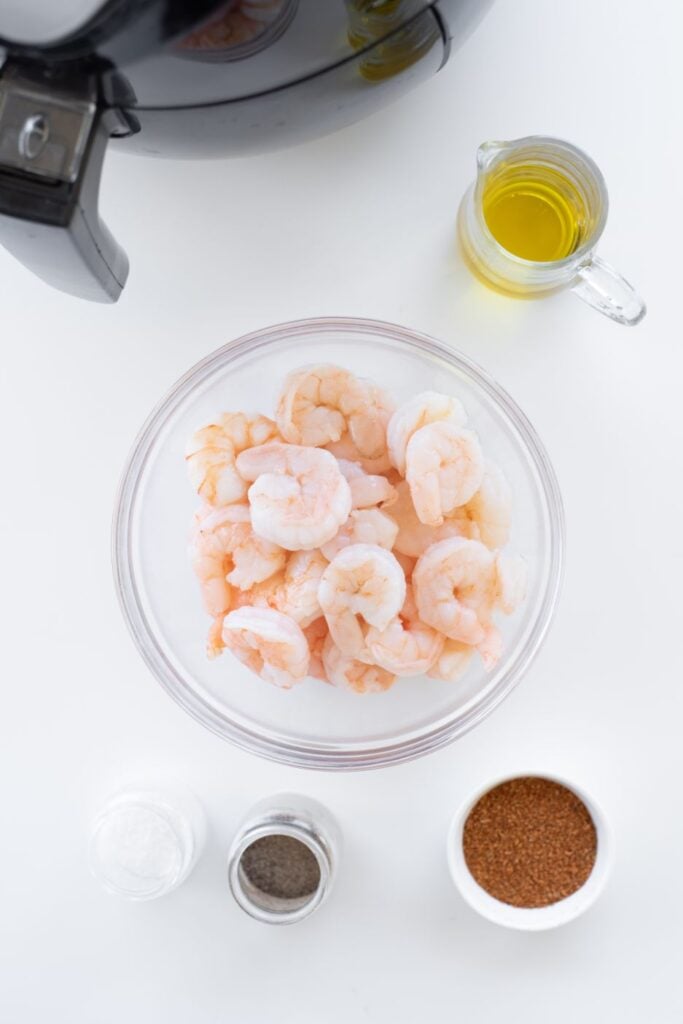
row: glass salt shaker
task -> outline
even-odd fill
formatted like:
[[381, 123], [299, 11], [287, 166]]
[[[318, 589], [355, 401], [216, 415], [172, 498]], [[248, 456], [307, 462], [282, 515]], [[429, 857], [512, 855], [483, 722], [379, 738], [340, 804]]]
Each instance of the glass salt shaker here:
[[204, 844], [206, 828], [203, 810], [191, 793], [183, 789], [172, 791], [132, 787], [121, 791], [109, 799], [99, 811], [92, 824], [88, 853], [91, 872], [110, 893], [135, 901], [151, 900], [169, 893], [182, 884], [195, 866]]
[[300, 921], [314, 912], [328, 896], [336, 873], [341, 847], [341, 833], [337, 822], [325, 807], [313, 799], [296, 794], [284, 793], [267, 798], [254, 806], [243, 821], [231, 845], [228, 858], [228, 878], [231, 891], [236, 901], [245, 912], [257, 920], [271, 924], [288, 924]]

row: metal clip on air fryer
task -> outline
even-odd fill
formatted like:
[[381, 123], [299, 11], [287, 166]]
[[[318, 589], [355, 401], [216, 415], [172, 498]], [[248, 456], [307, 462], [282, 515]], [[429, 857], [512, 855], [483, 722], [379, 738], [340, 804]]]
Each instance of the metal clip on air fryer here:
[[71, 77], [8, 62], [0, 74], [0, 243], [44, 281], [61, 290], [92, 301], [116, 302], [125, 283], [129, 268], [127, 256], [98, 215], [98, 193], [106, 145], [110, 136], [119, 133], [116, 110], [98, 108], [95, 77]]

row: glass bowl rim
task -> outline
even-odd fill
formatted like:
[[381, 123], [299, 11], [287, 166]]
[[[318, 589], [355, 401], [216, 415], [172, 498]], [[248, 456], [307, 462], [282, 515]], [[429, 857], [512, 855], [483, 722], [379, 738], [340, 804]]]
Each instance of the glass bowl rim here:
[[[419, 331], [376, 319], [345, 317], [320, 317], [291, 321], [254, 331], [227, 342], [192, 366], [166, 393], [149, 414], [135, 438], [123, 470], [115, 502], [112, 524], [112, 560], [115, 586], [124, 621], [145, 664], [167, 694], [200, 724], [244, 751], [290, 766], [327, 770], [365, 770], [409, 761], [444, 747], [479, 724], [511, 693], [533, 662], [547, 634], [560, 594], [564, 561], [564, 509], [556, 475], [544, 447], [530, 421], [507, 392], [480, 365], [452, 347]], [[549, 520], [549, 567], [541, 607], [522, 651], [503, 675], [494, 689], [457, 721], [446, 720], [405, 733], [394, 742], [371, 745], [301, 742], [266, 736], [231, 722], [187, 687], [170, 662], [145, 616], [132, 566], [131, 536], [138, 489], [158, 433], [172, 418], [185, 399], [219, 367], [247, 352], [255, 352], [276, 342], [317, 333], [336, 333], [342, 331], [363, 332], [442, 359], [474, 381], [514, 424], [538, 475]]]

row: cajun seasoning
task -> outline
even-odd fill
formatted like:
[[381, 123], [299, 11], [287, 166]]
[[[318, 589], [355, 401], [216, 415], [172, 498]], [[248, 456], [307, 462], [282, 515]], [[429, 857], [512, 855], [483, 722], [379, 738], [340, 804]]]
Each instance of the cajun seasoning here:
[[576, 794], [563, 785], [545, 778], [528, 776], [502, 782], [482, 796], [469, 813], [463, 832], [463, 850], [468, 869], [480, 886], [496, 899], [516, 907], [531, 908], [547, 906], [567, 897], [582, 887], [590, 876], [597, 854], [597, 832], [588, 809]]

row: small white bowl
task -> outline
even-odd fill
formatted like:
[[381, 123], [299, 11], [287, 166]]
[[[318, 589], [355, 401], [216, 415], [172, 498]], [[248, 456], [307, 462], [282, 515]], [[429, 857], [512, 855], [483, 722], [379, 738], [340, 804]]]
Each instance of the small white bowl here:
[[[569, 922], [584, 913], [596, 900], [604, 888], [612, 867], [614, 846], [612, 834], [602, 810], [580, 787], [551, 773], [527, 771], [514, 773], [488, 782], [467, 799], [454, 816], [448, 833], [447, 856], [450, 871], [454, 884], [466, 902], [483, 917], [504, 927], [528, 931], [548, 930]], [[564, 786], [575, 794], [586, 806], [595, 825], [597, 836], [596, 858], [591, 874], [583, 886], [571, 895], [553, 904], [537, 908], [520, 908], [505, 903], [492, 896], [480, 886], [469, 871], [463, 852], [463, 830], [470, 811], [483, 795], [500, 784], [514, 779], [529, 776], [546, 779]]]

